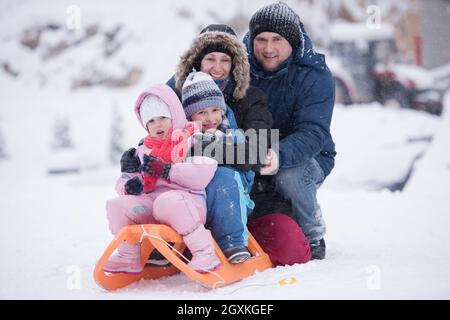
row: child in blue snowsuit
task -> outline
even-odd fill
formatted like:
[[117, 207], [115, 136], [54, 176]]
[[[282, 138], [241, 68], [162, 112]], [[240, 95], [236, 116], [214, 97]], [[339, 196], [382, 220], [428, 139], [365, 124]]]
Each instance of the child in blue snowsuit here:
[[[247, 217], [255, 206], [249, 195], [255, 174], [252, 170], [238, 171], [232, 167], [225, 164], [219, 166], [214, 177], [207, 188], [207, 201], [208, 217], [207, 226], [214, 231], [213, 235], [225, 255], [231, 263], [241, 263], [251, 256], [247, 248], [248, 240]], [[215, 143], [220, 147], [224, 146], [223, 139], [231, 140], [233, 144], [244, 143], [246, 138], [238, 128], [235, 117], [231, 109], [226, 104], [222, 92], [209, 74], [201, 72], [192, 72], [187, 78], [182, 89], [182, 103], [187, 118], [193, 121], [201, 121], [203, 135], [197, 143], [206, 144]], [[211, 217], [209, 213], [227, 210], [227, 214], [222, 214], [220, 218]], [[208, 156], [203, 147], [200, 149], [204, 156]], [[213, 222], [214, 225], [208, 226], [208, 221]], [[197, 155], [195, 145], [193, 154]], [[208, 190], [215, 190], [209, 193]], [[229, 183], [224, 183], [225, 179]]]

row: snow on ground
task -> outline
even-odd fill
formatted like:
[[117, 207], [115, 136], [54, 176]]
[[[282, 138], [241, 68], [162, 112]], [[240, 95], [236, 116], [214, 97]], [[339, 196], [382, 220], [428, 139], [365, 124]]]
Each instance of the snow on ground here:
[[[24, 159], [11, 159], [0, 163], [2, 182], [0, 187], [1, 229], [2, 238], [1, 251], [5, 257], [2, 261], [0, 298], [43, 299], [287, 299], [346, 298], [402, 299], [407, 298], [449, 298], [450, 262], [450, 237], [448, 233], [450, 205], [448, 198], [450, 156], [448, 145], [449, 118], [431, 118], [425, 114], [385, 110], [376, 106], [359, 106], [351, 109], [337, 106], [335, 116], [334, 130], [337, 146], [342, 145], [342, 163], [346, 158], [354, 164], [354, 172], [348, 172], [345, 165], [337, 166], [333, 174], [337, 178], [350, 173], [356, 182], [358, 176], [368, 177], [361, 162], [376, 163], [385, 168], [387, 177], [393, 166], [403, 170], [405, 157], [395, 158], [380, 148], [376, 159], [362, 158], [360, 154], [374, 155], [370, 143], [360, 144], [361, 137], [381, 128], [378, 140], [390, 146], [392, 138], [385, 132], [393, 132], [400, 124], [405, 135], [415, 136], [417, 127], [430, 128], [434, 122], [434, 140], [423, 157], [417, 162], [410, 183], [403, 192], [377, 191], [364, 190], [363, 178], [357, 187], [350, 188], [346, 185], [339, 191], [339, 183], [330, 177], [330, 184], [325, 184], [319, 194], [321, 204], [328, 226], [327, 242], [329, 255], [325, 261], [314, 261], [304, 265], [281, 267], [261, 273], [224, 288], [208, 291], [183, 275], [161, 280], [139, 282], [115, 293], [106, 292], [95, 284], [92, 277], [93, 266], [111, 239], [107, 226], [104, 206], [105, 200], [114, 196], [113, 184], [118, 172], [118, 166], [83, 171], [79, 174], [56, 176], [47, 176], [44, 164], [33, 158], [34, 149], [23, 150]], [[297, 278], [296, 284], [281, 286], [277, 284], [280, 279]], [[368, 122], [364, 131], [358, 123], [367, 119], [378, 119]], [[384, 113], [383, 121], [373, 116], [377, 113]], [[73, 280], [80, 276], [79, 289]], [[374, 181], [380, 172], [372, 171]], [[359, 148], [345, 148], [348, 144]], [[357, 128], [361, 134], [353, 133]]]
[[[34, 77], [14, 79], [2, 74], [0, 78], [0, 129], [6, 144], [7, 159], [0, 160], [0, 228], [1, 240], [0, 299], [335, 299], [450, 299], [450, 203], [449, 198], [450, 176], [450, 150], [448, 140], [450, 133], [450, 93], [446, 98], [444, 115], [440, 118], [420, 112], [386, 109], [376, 104], [345, 107], [336, 105], [332, 129], [338, 152], [336, 167], [319, 192], [319, 199], [328, 227], [326, 260], [268, 270], [226, 287], [209, 291], [181, 274], [169, 278], [140, 282], [115, 292], [107, 292], [94, 283], [92, 274], [95, 263], [112, 238], [105, 218], [105, 201], [115, 196], [114, 183], [119, 171], [119, 164], [109, 165], [107, 157], [113, 105], [117, 105], [123, 120], [124, 148], [135, 145], [143, 133], [134, 116], [132, 106], [140, 90], [149, 84], [164, 80], [171, 74], [179, 54], [198, 30], [193, 26], [204, 19], [199, 13], [191, 25], [167, 30], [167, 34], [183, 33], [185, 40], [165, 45], [170, 49], [161, 65], [149, 60], [146, 77], [133, 88], [112, 90], [100, 87], [70, 92], [63, 83], [64, 78], [56, 73], [46, 86], [36, 85]], [[56, 158], [50, 147], [53, 137], [52, 127], [57, 114], [64, 114], [70, 121], [72, 138], [75, 146], [70, 162], [80, 168], [79, 174], [49, 175], [47, 171]], [[18, 24], [6, 23], [2, 12], [1, 24], [7, 25], [2, 38], [7, 44], [1, 55], [9, 57], [19, 56], [23, 61], [16, 61], [16, 65], [37, 68], [30, 55], [12, 44], [13, 35], [19, 31]], [[19, 14], [24, 27], [34, 2], [8, 3], [8, 9]], [[403, 180], [410, 173], [411, 165], [413, 169], [410, 179], [402, 191], [390, 192], [388, 188]], [[135, 31], [151, 22], [132, 23], [131, 17], [123, 20], [137, 36], [143, 34]], [[85, 5], [81, 8], [91, 8], [86, 18], [94, 20], [103, 8]], [[36, 9], [35, 14], [49, 16], [57, 7]], [[108, 12], [113, 19], [119, 19], [119, 9], [112, 6]], [[176, 4], [171, 1], [158, 3], [162, 11]], [[279, 280], [297, 279], [294, 284], [280, 285]], [[244, 8], [252, 13], [262, 2]], [[86, 48], [77, 53], [84, 56], [93, 50]], [[133, 13], [140, 17], [143, 8], [138, 6]], [[103, 21], [112, 22], [102, 13]], [[136, 61], [143, 59], [138, 54]]]

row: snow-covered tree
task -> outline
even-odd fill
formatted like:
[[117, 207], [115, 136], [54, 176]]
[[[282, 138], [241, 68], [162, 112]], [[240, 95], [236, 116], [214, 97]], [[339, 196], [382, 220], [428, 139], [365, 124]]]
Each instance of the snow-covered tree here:
[[123, 135], [122, 124], [123, 120], [119, 112], [118, 113], [117, 105], [114, 105], [112, 112], [111, 134], [110, 139], [109, 158], [112, 164], [117, 164], [123, 152]]
[[53, 138], [52, 149], [55, 150], [61, 149], [72, 148], [73, 146], [72, 139], [71, 141], [70, 134], [70, 126], [68, 121], [67, 118], [58, 118], [55, 122], [53, 129]]
[[0, 160], [5, 159], [7, 157], [6, 150], [6, 143], [2, 133], [1, 126], [0, 128]]

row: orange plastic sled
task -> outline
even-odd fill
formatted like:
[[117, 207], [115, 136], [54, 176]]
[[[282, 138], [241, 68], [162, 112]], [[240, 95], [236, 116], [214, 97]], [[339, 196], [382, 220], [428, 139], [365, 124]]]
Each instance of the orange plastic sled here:
[[[154, 279], [175, 274], [181, 271], [194, 280], [206, 287], [211, 288], [221, 287], [240, 280], [253, 274], [257, 271], [261, 272], [266, 269], [273, 267], [268, 255], [264, 252], [250, 233], [248, 239], [248, 249], [253, 256], [241, 264], [230, 264], [216, 243], [215, 244], [215, 251], [221, 262], [221, 267], [215, 271], [202, 274], [197, 272], [190, 268], [182, 258], [163, 241], [174, 243], [173, 247], [179, 252], [183, 252], [185, 245], [181, 236], [168, 226], [159, 224], [149, 224], [145, 225], [138, 225], [128, 226], [122, 229], [118, 236], [112, 241], [96, 264], [94, 271], [94, 278], [96, 283], [107, 290], [115, 290], [126, 286], [141, 279]], [[133, 244], [141, 242], [141, 264], [145, 264], [150, 253], [156, 249], [170, 261], [172, 265], [165, 267], [145, 267], [141, 273], [136, 275], [122, 274], [113, 274], [105, 273], [103, 269], [104, 265], [114, 251], [124, 241]]]

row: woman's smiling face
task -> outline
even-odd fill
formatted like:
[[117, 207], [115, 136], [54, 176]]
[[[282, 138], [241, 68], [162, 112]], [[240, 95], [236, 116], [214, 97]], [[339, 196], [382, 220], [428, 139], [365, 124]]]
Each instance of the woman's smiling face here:
[[232, 65], [232, 60], [230, 56], [224, 53], [220, 52], [213, 52], [206, 54], [203, 58], [201, 62], [201, 71], [208, 74], [215, 80], [222, 80], [226, 79], [229, 75], [231, 71]]

